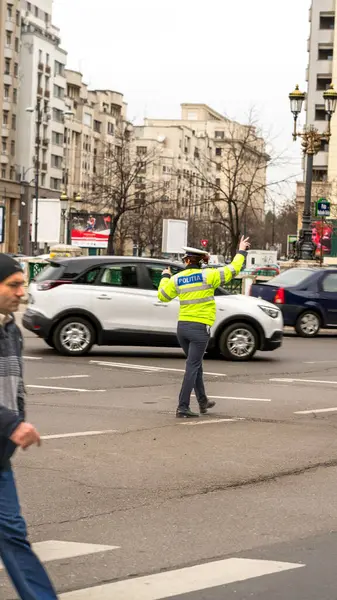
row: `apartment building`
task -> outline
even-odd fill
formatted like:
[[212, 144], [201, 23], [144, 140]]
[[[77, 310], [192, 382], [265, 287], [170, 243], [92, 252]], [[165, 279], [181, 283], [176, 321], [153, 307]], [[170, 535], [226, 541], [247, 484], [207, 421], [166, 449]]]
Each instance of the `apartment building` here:
[[0, 160], [0, 204], [5, 206], [6, 213], [5, 228], [5, 241], [0, 246], [0, 251], [13, 252], [17, 250], [18, 238], [18, 222], [20, 214], [20, 196], [21, 190], [20, 185], [16, 182], [17, 142], [16, 136], [18, 112], [19, 68], [21, 22], [20, 11], [20, 0], [0, 0], [0, 113], [1, 135]]
[[59, 145], [56, 141], [64, 138], [64, 124], [66, 108], [65, 102], [66, 86], [65, 69], [67, 54], [61, 47], [60, 32], [52, 23], [52, 0], [34, 0], [30, 3], [26, 0], [21, 0], [21, 14], [22, 18], [21, 29], [20, 86], [17, 135], [20, 141], [18, 145], [17, 160], [21, 175], [27, 182], [33, 178], [37, 160], [39, 164], [41, 197], [59, 197], [62, 187], [63, 157], [63, 145]]
[[[176, 215], [182, 218], [206, 218], [213, 214], [214, 204], [211, 199], [224, 200], [228, 187], [228, 171], [235, 168], [230, 159], [230, 150], [237, 144], [245, 144], [247, 154], [262, 157], [262, 166], [257, 176], [262, 190], [254, 197], [255, 208], [264, 219], [264, 193], [263, 186], [266, 180], [267, 157], [265, 153], [264, 141], [256, 135], [253, 129], [229, 120], [205, 104], [181, 104], [181, 119], [173, 120], [145, 119], [144, 125], [135, 128], [136, 144], [148, 152], [151, 147], [156, 149], [157, 158], [153, 168], [153, 177], [158, 178], [162, 177], [167, 183], [166, 202], [172, 206]], [[241, 164], [241, 175], [252, 181], [253, 170], [248, 161], [246, 165]]]
[[[66, 110], [64, 143], [63, 188], [70, 200], [80, 194], [84, 205], [91, 191], [92, 179], [96, 169], [96, 162], [99, 158], [102, 147], [106, 144], [114, 144], [116, 132], [126, 118], [126, 105], [121, 93], [108, 90], [89, 90], [87, 85], [83, 81], [82, 73], [66, 69], [65, 73], [66, 81]], [[58, 135], [55, 140], [63, 149], [63, 139]]]

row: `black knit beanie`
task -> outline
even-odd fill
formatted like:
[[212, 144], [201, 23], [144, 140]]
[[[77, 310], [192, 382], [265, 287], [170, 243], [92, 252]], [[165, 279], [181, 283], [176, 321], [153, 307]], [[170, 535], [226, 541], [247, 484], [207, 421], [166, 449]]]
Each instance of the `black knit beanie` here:
[[23, 272], [21, 267], [18, 261], [11, 257], [5, 254], [0, 253], [0, 284], [6, 279], [12, 275], [19, 272]]

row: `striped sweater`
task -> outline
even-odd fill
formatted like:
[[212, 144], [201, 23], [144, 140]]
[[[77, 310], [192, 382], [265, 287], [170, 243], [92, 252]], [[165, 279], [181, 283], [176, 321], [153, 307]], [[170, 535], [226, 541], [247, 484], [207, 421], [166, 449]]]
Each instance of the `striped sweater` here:
[[16, 447], [9, 439], [11, 435], [20, 422], [24, 420], [24, 391], [23, 376], [22, 353], [22, 340], [21, 333], [15, 322], [13, 316], [8, 319], [4, 318], [0, 319], [0, 468], [7, 464]]

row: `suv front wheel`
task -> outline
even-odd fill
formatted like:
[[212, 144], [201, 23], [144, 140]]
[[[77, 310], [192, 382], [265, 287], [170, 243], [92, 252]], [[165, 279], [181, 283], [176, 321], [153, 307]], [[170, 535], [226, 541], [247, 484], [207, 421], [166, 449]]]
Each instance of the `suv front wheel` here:
[[93, 345], [95, 340], [95, 332], [91, 323], [85, 318], [73, 316], [75, 317], [69, 317], [61, 321], [56, 328], [53, 335], [53, 342], [56, 350], [62, 355], [75, 356], [81, 356], [87, 354]]
[[258, 335], [255, 329], [249, 324], [237, 322], [239, 323], [233, 323], [226, 328], [222, 333], [219, 340], [219, 349], [221, 353], [227, 360], [236, 361], [246, 361], [252, 359], [258, 348]]

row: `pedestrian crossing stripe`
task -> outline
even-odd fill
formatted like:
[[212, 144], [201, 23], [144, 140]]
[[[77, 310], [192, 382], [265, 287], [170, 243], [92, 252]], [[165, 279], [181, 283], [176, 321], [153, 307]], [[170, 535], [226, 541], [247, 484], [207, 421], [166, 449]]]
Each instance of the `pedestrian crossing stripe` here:
[[[114, 550], [119, 548], [118, 546], [91, 544], [65, 541], [49, 540], [47, 541], [40, 542], [33, 544], [33, 549], [34, 551], [42, 562], [47, 562], [78, 557], [88, 555]], [[0, 569], [3, 569], [1, 562], [0, 563]]]
[[245, 580], [301, 568], [303, 564], [236, 558], [228, 559], [142, 577], [130, 579], [60, 594], [60, 600], [162, 600], [181, 595], [218, 587]]

